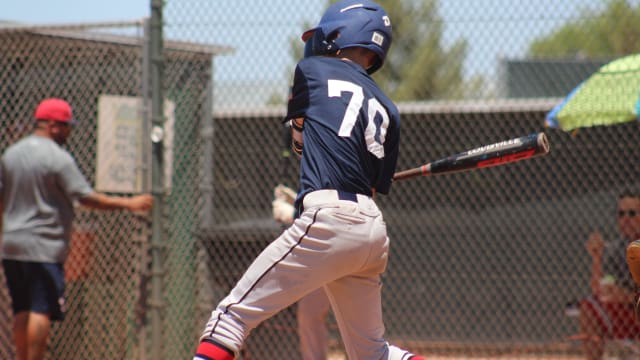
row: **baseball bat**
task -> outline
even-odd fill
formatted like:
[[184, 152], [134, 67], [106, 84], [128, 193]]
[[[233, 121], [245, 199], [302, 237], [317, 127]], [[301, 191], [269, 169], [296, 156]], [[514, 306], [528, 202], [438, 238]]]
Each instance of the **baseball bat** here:
[[548, 154], [550, 149], [550, 144], [545, 134], [540, 132], [483, 146], [444, 158], [414, 168], [394, 173], [393, 181], [403, 180], [420, 176], [427, 176], [460, 172], [482, 168], [486, 168], [518, 161]]

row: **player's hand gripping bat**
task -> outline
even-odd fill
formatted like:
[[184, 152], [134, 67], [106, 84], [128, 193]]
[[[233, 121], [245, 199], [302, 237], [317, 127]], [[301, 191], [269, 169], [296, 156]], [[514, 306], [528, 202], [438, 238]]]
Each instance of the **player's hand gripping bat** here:
[[505, 164], [548, 154], [550, 149], [549, 142], [545, 134], [541, 132], [507, 140], [473, 149], [425, 164], [418, 167], [394, 173], [393, 181], [397, 181], [420, 176], [426, 176], [459, 172]]

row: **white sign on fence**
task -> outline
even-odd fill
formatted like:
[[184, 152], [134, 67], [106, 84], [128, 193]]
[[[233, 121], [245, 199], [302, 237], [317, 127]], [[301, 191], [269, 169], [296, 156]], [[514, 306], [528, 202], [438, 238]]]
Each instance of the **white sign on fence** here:
[[[142, 99], [137, 97], [110, 95], [100, 95], [98, 102], [98, 135], [96, 181], [95, 187], [97, 191], [119, 193], [134, 193], [149, 192], [151, 188], [151, 144], [148, 138], [142, 139], [150, 131], [144, 128], [151, 126], [143, 120]], [[173, 148], [173, 128], [175, 103], [165, 99], [164, 150], [163, 165], [165, 166], [164, 177], [167, 192], [171, 187], [172, 162]]]

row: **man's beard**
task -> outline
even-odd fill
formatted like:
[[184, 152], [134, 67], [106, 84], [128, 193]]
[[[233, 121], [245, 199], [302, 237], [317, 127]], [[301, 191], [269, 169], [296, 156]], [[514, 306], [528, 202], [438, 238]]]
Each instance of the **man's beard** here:
[[67, 138], [63, 136], [55, 136], [53, 140], [58, 144], [61, 146], [65, 145], [66, 143]]

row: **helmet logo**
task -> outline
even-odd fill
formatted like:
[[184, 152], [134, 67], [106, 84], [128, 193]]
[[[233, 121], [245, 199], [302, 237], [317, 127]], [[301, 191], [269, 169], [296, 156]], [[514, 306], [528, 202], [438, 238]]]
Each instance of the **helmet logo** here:
[[382, 18], [384, 25], [388, 27], [389, 26], [391, 26], [391, 22], [389, 17], [386, 15], [385, 14]]
[[340, 10], [341, 14], [343, 12], [357, 8], [361, 8], [365, 6], [362, 4], [354, 4], [341, 9]]
[[377, 32], [373, 32], [373, 34], [371, 40], [374, 43], [381, 47], [383, 46], [384, 38], [385, 37], [381, 34]]

